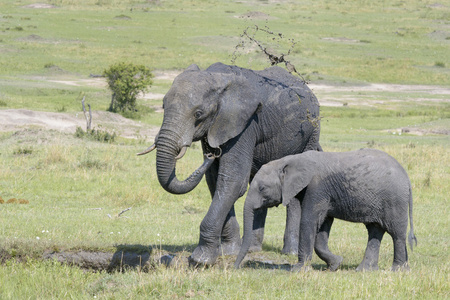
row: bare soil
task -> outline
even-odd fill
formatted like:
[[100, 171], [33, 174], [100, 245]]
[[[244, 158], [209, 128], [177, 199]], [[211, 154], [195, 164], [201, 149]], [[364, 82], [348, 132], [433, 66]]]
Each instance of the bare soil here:
[[[0, 131], [18, 131], [28, 129], [49, 129], [67, 133], [75, 133], [77, 127], [86, 128], [86, 120], [83, 113], [62, 113], [35, 111], [24, 109], [7, 109], [5, 110], [0, 110]], [[122, 117], [121, 115], [104, 111], [93, 111], [91, 128], [100, 128], [108, 130], [108, 132], [114, 132], [118, 135], [127, 138], [132, 138], [148, 140], [153, 140], [159, 129], [139, 122]]]

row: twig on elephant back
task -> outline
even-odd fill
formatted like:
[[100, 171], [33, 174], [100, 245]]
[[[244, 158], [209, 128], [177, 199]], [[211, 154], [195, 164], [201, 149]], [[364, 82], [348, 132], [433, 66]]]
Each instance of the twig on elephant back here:
[[85, 100], [85, 96], [83, 96], [82, 103], [82, 107], [86, 120], [87, 123], [86, 128], [87, 133], [91, 128], [92, 115], [91, 110], [90, 104], [87, 104], [89, 108], [89, 117], [88, 117], [85, 106], [84, 102]]
[[[243, 32], [244, 33], [240, 36], [248, 38], [251, 42], [255, 43], [268, 58], [270, 62], [271, 66], [281, 64], [279, 63], [284, 63], [286, 68], [288, 72], [297, 74], [301, 78], [304, 83], [306, 83], [306, 81], [302, 75], [298, 72], [293, 64], [289, 61], [284, 58], [289, 55], [296, 44], [296, 43], [293, 39], [289, 39], [291, 45], [286, 55], [282, 53], [279, 55], [272, 53], [257, 40], [255, 36], [258, 31], [262, 31], [270, 35], [275, 36], [271, 39], [276, 41], [277, 37], [283, 39], [284, 37], [282, 33], [275, 33], [271, 31], [267, 28], [261, 28], [256, 25], [252, 26], [248, 26]], [[237, 57], [236, 53], [237, 49], [241, 47], [244, 48], [245, 44], [242, 40], [236, 47], [235, 53], [234, 51], [233, 56], [232, 62], [234, 63]], [[253, 35], [249, 35], [249, 29], [255, 28]]]

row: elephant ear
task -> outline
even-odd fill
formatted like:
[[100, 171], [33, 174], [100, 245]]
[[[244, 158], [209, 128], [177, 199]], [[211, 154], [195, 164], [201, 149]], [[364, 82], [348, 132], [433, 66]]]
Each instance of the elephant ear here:
[[219, 100], [218, 112], [212, 125], [208, 131], [208, 142], [211, 147], [216, 148], [233, 138], [239, 135], [246, 127], [249, 121], [255, 113], [257, 113], [262, 105], [256, 95], [257, 95], [253, 88], [249, 86], [245, 78], [233, 74], [231, 75], [227, 75], [221, 74], [222, 77], [227, 77], [227, 80], [221, 79], [222, 84], [222, 88], [218, 90]]
[[309, 164], [301, 155], [295, 155], [287, 157], [288, 159], [285, 158], [286, 162], [282, 167], [280, 171], [280, 178], [282, 194], [282, 202], [284, 206], [288, 205], [291, 200], [292, 199], [305, 188], [309, 185], [314, 175], [314, 168], [313, 164]]

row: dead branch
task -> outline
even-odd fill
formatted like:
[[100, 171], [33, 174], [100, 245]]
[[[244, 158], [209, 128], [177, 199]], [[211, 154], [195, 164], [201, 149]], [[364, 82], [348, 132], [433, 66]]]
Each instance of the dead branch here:
[[125, 209], [118, 214], [118, 218], [119, 217], [124, 213], [132, 208], [133, 207], [128, 207], [130, 208]]
[[[261, 28], [257, 25], [246, 27], [241, 36], [246, 38], [258, 46], [263, 53], [268, 57], [271, 66], [279, 64], [284, 63], [286, 68], [288, 72], [297, 74], [305, 84], [306, 82], [302, 75], [298, 72], [293, 64], [284, 57], [289, 56], [296, 43], [293, 39], [289, 39], [291, 46], [286, 54], [282, 53], [279, 55], [272, 53], [258, 41], [255, 37], [256, 33], [259, 31], [265, 32], [267, 34], [273, 36], [272, 40], [283, 39], [284, 35], [281, 33], [275, 33], [271, 31], [267, 28]], [[246, 46], [242, 40], [236, 47], [233, 57], [232, 62], [234, 63], [237, 57], [236, 53], [238, 48]], [[249, 29], [254, 29], [253, 34], [249, 34]]]
[[88, 117], [85, 106], [84, 102], [85, 100], [85, 96], [83, 96], [82, 103], [82, 108], [86, 119], [87, 125], [86, 124], [87, 128], [86, 131], [89, 131], [91, 128], [92, 114], [90, 104], [87, 104], [89, 108], [89, 117]]

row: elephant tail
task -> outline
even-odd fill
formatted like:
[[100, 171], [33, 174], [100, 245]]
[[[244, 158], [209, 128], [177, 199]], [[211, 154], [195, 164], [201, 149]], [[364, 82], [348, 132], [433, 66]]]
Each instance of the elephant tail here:
[[410, 226], [410, 230], [408, 238], [408, 241], [411, 249], [413, 252], [413, 241], [415, 241], [415, 245], [417, 246], [417, 239], [414, 234], [413, 227], [413, 201], [411, 184], [410, 183], [409, 192], [409, 212]]

